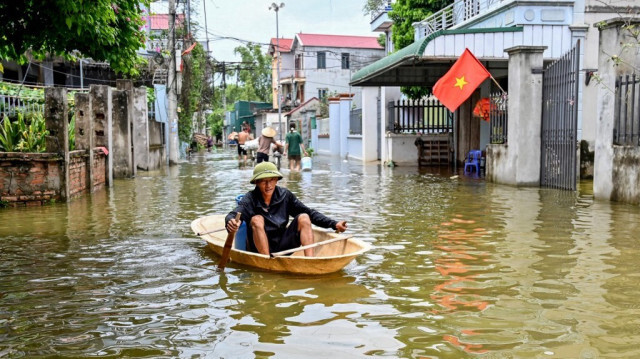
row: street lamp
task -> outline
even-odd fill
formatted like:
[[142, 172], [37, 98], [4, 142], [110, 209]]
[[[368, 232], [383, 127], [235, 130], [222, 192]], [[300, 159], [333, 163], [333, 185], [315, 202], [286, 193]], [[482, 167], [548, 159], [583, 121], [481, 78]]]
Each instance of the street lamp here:
[[277, 86], [278, 110], [279, 132], [279, 138], [282, 143], [283, 130], [281, 118], [281, 105], [280, 70], [280, 55], [279, 38], [278, 13], [280, 9], [284, 7], [285, 4], [282, 1], [279, 5], [274, 2], [269, 6], [269, 10], [274, 10], [276, 14], [276, 39], [277, 61], [276, 65], [277, 67]]

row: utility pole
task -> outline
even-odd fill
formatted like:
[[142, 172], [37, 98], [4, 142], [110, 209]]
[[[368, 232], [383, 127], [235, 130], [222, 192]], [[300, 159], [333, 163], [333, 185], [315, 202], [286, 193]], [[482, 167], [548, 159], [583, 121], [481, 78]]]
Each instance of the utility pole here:
[[[223, 124], [226, 119], [226, 66], [224, 60], [222, 63], [222, 91], [223, 111], [223, 117], [224, 115]], [[232, 128], [232, 133], [234, 129], [235, 128]]]
[[277, 85], [278, 107], [279, 135], [279, 139], [282, 143], [283, 129], [281, 117], [281, 96], [280, 73], [280, 62], [281, 64], [279, 41], [279, 32], [278, 15], [280, 8], [284, 7], [284, 3], [280, 3], [279, 5], [274, 2], [269, 8], [269, 10], [274, 10], [276, 14], [276, 42], [277, 64], [276, 62], [277, 70]]
[[176, 64], [175, 43], [175, 19], [176, 15], [175, 4], [175, 0], [169, 0], [169, 40], [168, 44], [170, 55], [168, 73], [168, 88], [168, 116], [169, 138], [169, 165], [176, 165], [178, 162], [178, 150], [179, 146], [178, 131], [177, 100]]

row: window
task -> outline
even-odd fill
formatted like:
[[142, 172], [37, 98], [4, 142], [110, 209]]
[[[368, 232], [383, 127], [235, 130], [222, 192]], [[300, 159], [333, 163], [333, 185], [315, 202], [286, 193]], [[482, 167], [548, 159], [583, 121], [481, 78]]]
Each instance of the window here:
[[302, 54], [298, 54], [295, 56], [294, 65], [296, 71], [304, 69], [303, 68], [303, 56]]
[[318, 99], [322, 100], [328, 93], [328, 89], [326, 88], [321, 88], [319, 89], [318, 90]]
[[326, 53], [324, 52], [318, 52], [317, 55], [317, 68], [320, 69], [326, 69]]
[[341, 59], [342, 69], [348, 69], [350, 68], [350, 64], [349, 53], [342, 53]]

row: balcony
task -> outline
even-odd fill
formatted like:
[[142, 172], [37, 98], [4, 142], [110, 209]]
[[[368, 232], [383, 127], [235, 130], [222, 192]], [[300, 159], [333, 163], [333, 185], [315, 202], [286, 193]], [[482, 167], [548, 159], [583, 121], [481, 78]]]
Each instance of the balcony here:
[[392, 1], [388, 0], [389, 1], [385, 1], [384, 6], [382, 6], [376, 10], [371, 12], [371, 19], [370, 23], [371, 27], [371, 31], [376, 32], [384, 32], [390, 29], [393, 23], [393, 21], [389, 18], [388, 13], [392, 8]]
[[437, 31], [458, 28], [469, 20], [488, 13], [505, 4], [513, 2], [510, 0], [456, 0], [454, 3], [433, 14], [424, 20], [414, 24], [415, 32], [415, 41], [424, 38]]

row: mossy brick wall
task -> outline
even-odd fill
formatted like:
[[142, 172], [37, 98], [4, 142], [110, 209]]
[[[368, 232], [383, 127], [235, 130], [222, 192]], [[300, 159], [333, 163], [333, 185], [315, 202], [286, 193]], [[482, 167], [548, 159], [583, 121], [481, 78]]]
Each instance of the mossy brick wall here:
[[63, 161], [57, 154], [49, 153], [37, 154], [33, 153], [0, 152], [0, 200], [8, 202], [12, 205], [41, 205], [49, 201], [63, 199], [63, 185], [61, 178], [63, 171]]
[[[90, 173], [87, 168], [88, 158], [87, 152], [82, 150], [70, 152], [69, 176], [70, 194], [72, 198], [86, 192], [90, 191], [91, 183], [89, 179]], [[94, 191], [104, 187], [105, 183], [105, 164], [106, 162], [104, 153], [101, 150], [97, 149], [93, 151], [93, 163], [94, 169], [93, 173], [94, 177], [93, 181]]]
[[85, 192], [89, 186], [89, 181], [86, 163], [86, 151], [74, 151], [70, 153], [69, 162], [69, 191], [72, 198]]
[[93, 149], [93, 176], [94, 190], [102, 188], [107, 184], [106, 179], [106, 162], [105, 155], [102, 151], [98, 149]]

